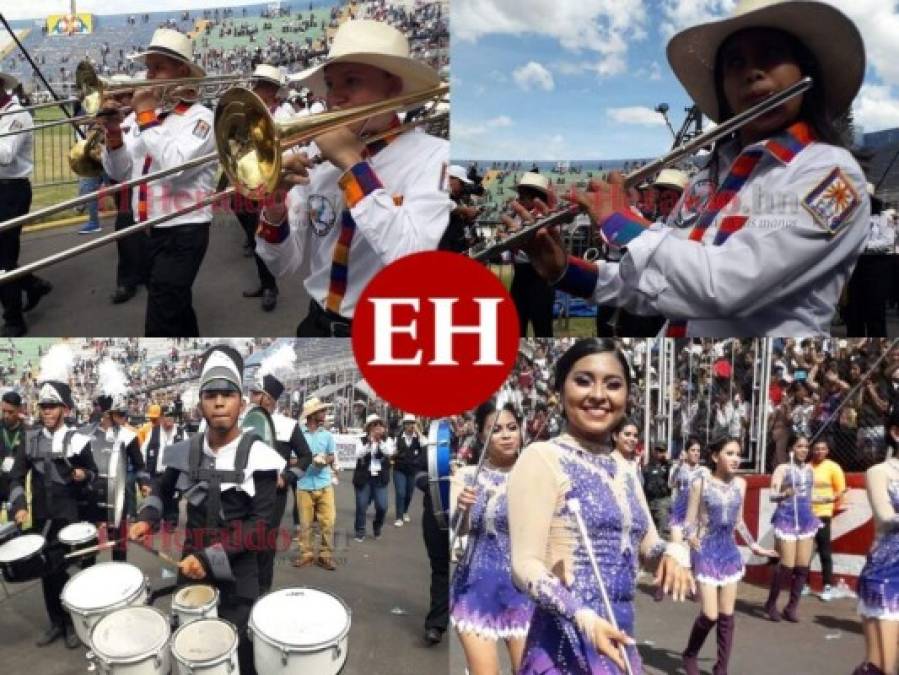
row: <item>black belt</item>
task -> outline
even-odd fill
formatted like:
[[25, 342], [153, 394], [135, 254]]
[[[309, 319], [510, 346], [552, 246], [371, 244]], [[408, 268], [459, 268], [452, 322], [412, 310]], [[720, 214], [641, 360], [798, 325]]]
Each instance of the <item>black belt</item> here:
[[14, 186], [18, 185], [27, 184], [30, 182], [28, 178], [0, 178], [0, 185], [7, 185]]
[[332, 337], [351, 337], [351, 320], [331, 311], [325, 309], [315, 301], [310, 301], [309, 310], [309, 317], [318, 327], [327, 332]]

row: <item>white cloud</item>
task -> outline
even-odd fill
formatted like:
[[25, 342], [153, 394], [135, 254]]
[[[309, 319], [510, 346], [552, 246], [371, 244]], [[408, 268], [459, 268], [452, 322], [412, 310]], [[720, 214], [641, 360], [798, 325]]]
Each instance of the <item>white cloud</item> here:
[[625, 71], [629, 43], [646, 37], [647, 13], [645, 0], [451, 0], [453, 40], [474, 41], [487, 34], [530, 35], [542, 35], [557, 39], [563, 48], [572, 52], [594, 52], [589, 69], [601, 76], [618, 74]]
[[552, 161], [569, 159], [577, 154], [562, 134], [540, 134], [523, 138], [506, 138], [494, 135], [472, 139], [458, 139], [454, 126], [453, 133], [453, 158], [472, 160], [492, 159]]
[[511, 127], [514, 124], [511, 118], [505, 115], [495, 117], [473, 123], [466, 122], [455, 118], [451, 118], [451, 134], [454, 141], [458, 140], [470, 140], [481, 137], [494, 129]]
[[863, 87], [853, 106], [854, 122], [862, 127], [866, 133], [891, 128], [899, 127], [899, 98], [893, 95], [892, 87], [868, 84]]
[[545, 91], [552, 91], [555, 85], [552, 75], [544, 66], [539, 63], [534, 61], [530, 61], [525, 65], [514, 70], [512, 74], [515, 82], [519, 87], [525, 91], [529, 91], [533, 89], [541, 89]]
[[660, 32], [664, 38], [669, 38], [684, 28], [727, 16], [731, 14], [736, 4], [736, 0], [662, 0], [662, 13], [663, 19], [660, 24]]
[[487, 120], [486, 125], [493, 127], [508, 127], [512, 125], [512, 121], [511, 118], [505, 115], [501, 115], [494, 118]]
[[648, 107], [642, 106], [634, 106], [630, 107], [610, 108], [606, 109], [606, 114], [610, 119], [619, 124], [646, 126], [665, 126], [665, 121], [661, 114]]
[[661, 74], [661, 69], [660, 65], [657, 61], [653, 61], [650, 66], [649, 73], [649, 79], [653, 81], [660, 81], [662, 77]]

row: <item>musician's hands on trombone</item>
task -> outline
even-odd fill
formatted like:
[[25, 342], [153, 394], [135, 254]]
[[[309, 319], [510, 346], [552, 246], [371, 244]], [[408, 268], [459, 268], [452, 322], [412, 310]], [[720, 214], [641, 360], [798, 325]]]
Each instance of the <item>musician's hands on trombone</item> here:
[[582, 609], [575, 613], [575, 621], [581, 633], [594, 647], [599, 653], [610, 659], [620, 668], [622, 672], [626, 672], [624, 656], [620, 647], [636, 644], [635, 640], [590, 609]]
[[94, 123], [94, 128], [101, 129], [105, 132], [107, 146], [113, 149], [121, 147], [123, 140], [123, 131], [120, 126], [123, 120], [123, 117], [120, 111], [122, 107], [121, 103], [113, 97], [106, 97], [103, 100], [95, 122]]
[[[552, 283], [558, 280], [564, 272], [567, 261], [567, 254], [562, 242], [560, 228], [556, 226], [543, 228], [537, 231], [531, 240], [522, 247], [527, 254], [533, 267], [548, 282]], [[529, 211], [517, 201], [511, 202], [511, 209], [522, 219], [518, 221], [504, 214], [501, 219], [509, 231], [513, 232], [525, 225], [529, 225], [550, 212], [549, 206], [538, 197], [534, 202], [533, 210]]]
[[160, 89], [157, 87], [142, 87], [134, 90], [131, 102], [131, 106], [137, 115], [143, 112], [150, 111], [154, 111], [160, 107]]
[[316, 136], [313, 140], [318, 148], [323, 159], [329, 161], [341, 170], [345, 171], [363, 160], [364, 144], [357, 135], [347, 125]]
[[684, 601], [688, 592], [695, 594], [696, 590], [695, 580], [689, 568], [682, 567], [671, 555], [663, 555], [656, 571], [654, 583], [662, 588], [664, 594], [670, 594], [675, 601]]

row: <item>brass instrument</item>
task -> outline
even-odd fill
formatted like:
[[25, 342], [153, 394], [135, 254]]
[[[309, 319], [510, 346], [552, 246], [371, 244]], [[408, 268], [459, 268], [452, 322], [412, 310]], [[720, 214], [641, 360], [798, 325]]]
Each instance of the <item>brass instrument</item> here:
[[282, 153], [292, 147], [304, 144], [321, 134], [377, 115], [409, 109], [429, 100], [442, 96], [448, 92], [448, 85], [442, 84], [426, 90], [344, 110], [329, 111], [285, 122], [275, 122], [261, 99], [250, 91], [239, 88], [231, 89], [223, 95], [216, 109], [214, 124], [217, 148], [224, 172], [240, 194], [257, 199], [274, 192], [280, 180]]
[[[709, 145], [728, 136], [747, 124], [810, 89], [814, 83], [811, 77], [805, 77], [789, 87], [772, 95], [754, 106], [725, 121], [658, 159], [624, 176], [624, 189], [633, 187], [667, 167]], [[575, 205], [567, 207], [525, 226], [505, 239], [485, 248], [472, 248], [466, 253], [475, 260], [486, 260], [505, 250], [521, 245], [532, 237], [535, 232], [544, 227], [570, 222], [579, 211], [579, 207]]]

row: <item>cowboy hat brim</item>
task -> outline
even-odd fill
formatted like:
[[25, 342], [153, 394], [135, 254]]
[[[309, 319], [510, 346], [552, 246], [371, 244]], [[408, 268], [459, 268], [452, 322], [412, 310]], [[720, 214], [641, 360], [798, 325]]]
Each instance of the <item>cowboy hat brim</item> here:
[[719, 49], [729, 37], [742, 30], [753, 28], [768, 28], [780, 30], [793, 36], [811, 52], [816, 60], [822, 81], [814, 84], [825, 88], [827, 103], [831, 113], [838, 116], [849, 109], [863, 82], [866, 62], [863, 40], [855, 24], [840, 11], [829, 5], [809, 0], [790, 0], [769, 5], [731, 18], [703, 24], [686, 29], [673, 37], [667, 45], [667, 56], [672, 69], [692, 99], [706, 117], [716, 122], [722, 120], [715, 83], [715, 63]]
[[184, 63], [189, 66], [191, 72], [190, 77], [206, 77], [207, 74], [204, 68], [183, 56], [179, 52], [162, 47], [151, 46], [145, 51], [130, 55], [129, 57], [132, 61], [136, 61], [146, 65], [146, 57], [151, 54], [157, 54], [168, 57], [180, 62]]
[[312, 414], [313, 414], [322, 410], [326, 410], [334, 406], [329, 403], [320, 403], [308, 409], [304, 409], [302, 413], [303, 418], [307, 417]]
[[19, 82], [17, 78], [12, 75], [4, 73], [0, 73], [0, 83], [5, 91], [10, 91], [14, 89], [18, 86]]
[[440, 84], [440, 76], [433, 68], [414, 59], [378, 53], [359, 52], [339, 56], [289, 76], [289, 80], [301, 82], [317, 96], [324, 97], [327, 93], [324, 78], [324, 71], [327, 66], [337, 63], [357, 63], [376, 67], [400, 78], [403, 84], [400, 96], [432, 88]]

